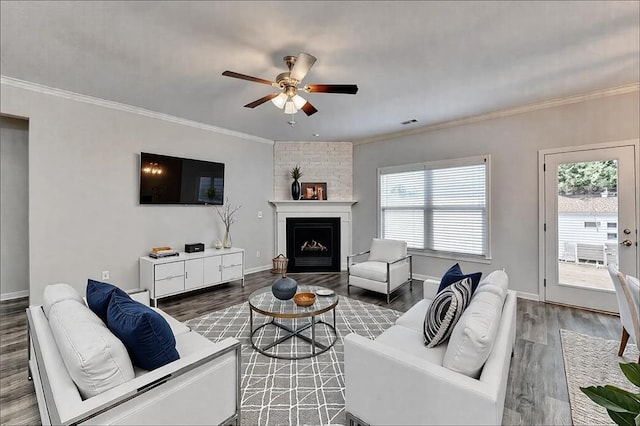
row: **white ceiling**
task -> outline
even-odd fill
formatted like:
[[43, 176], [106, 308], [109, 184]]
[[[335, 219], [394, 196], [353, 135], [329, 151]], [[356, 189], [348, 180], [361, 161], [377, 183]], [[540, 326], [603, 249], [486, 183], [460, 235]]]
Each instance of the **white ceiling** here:
[[[490, 112], [639, 82], [640, 78], [640, 3], [636, 1], [607, 1], [429, 2], [373, 1], [230, 2], [184, 1], [141, 2], [129, 1], [45, 2], [1, 0], [1, 75], [122, 103], [274, 140], [357, 141], [385, 134]], [[302, 94], [320, 111], [309, 118], [298, 112], [293, 129], [287, 123], [289, 117], [269, 102], [250, 110], [242, 105], [276, 91], [268, 86], [221, 76], [225, 69], [270, 80], [287, 69], [281, 57], [305, 51], [319, 58], [303, 83], [358, 84], [358, 95]], [[399, 124], [412, 118], [419, 121], [406, 127]]]

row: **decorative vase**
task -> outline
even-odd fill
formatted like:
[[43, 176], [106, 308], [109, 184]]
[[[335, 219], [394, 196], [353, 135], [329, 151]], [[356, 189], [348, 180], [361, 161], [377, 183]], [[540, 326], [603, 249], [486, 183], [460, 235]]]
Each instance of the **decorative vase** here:
[[300, 183], [296, 178], [292, 183], [291, 187], [291, 191], [292, 199], [295, 200], [300, 200], [301, 192], [301, 185]]
[[283, 300], [288, 300], [292, 298], [296, 293], [297, 289], [297, 282], [291, 278], [284, 276], [275, 281], [272, 286], [272, 292], [274, 296], [278, 299]]
[[230, 233], [229, 228], [226, 228], [226, 229], [222, 244], [222, 247], [227, 249], [232, 247], [232, 239]]

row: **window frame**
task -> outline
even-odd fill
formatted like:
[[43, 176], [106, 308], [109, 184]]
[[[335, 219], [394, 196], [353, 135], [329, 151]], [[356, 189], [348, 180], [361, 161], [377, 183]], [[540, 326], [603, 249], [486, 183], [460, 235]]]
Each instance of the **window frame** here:
[[[377, 195], [376, 199], [377, 217], [377, 237], [380, 238], [383, 234], [383, 210], [381, 206], [381, 175], [431, 169], [442, 169], [454, 167], [461, 167], [485, 164], [485, 203], [486, 225], [485, 233], [486, 237], [486, 253], [483, 255], [477, 255], [459, 252], [455, 252], [427, 249], [408, 248], [409, 252], [414, 255], [429, 257], [468, 261], [473, 262], [490, 264], [492, 259], [491, 228], [491, 156], [489, 154], [476, 156], [399, 165], [391, 166], [377, 167], [377, 174], [376, 187]], [[425, 246], [427, 242], [427, 220], [425, 217], [425, 236]], [[423, 207], [424, 211], [427, 211], [426, 207]]]

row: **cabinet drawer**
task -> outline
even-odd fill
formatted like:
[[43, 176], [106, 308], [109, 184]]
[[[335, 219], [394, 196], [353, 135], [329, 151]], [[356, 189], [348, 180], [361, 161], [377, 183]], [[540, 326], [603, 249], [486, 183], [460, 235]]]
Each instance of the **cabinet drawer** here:
[[232, 280], [241, 278], [243, 275], [243, 253], [233, 253], [235, 254], [224, 255], [222, 262], [222, 281], [224, 282]]
[[232, 254], [228, 254], [223, 256], [223, 268], [227, 267], [242, 266], [243, 260], [243, 254], [241, 253], [234, 253]]
[[175, 293], [182, 292], [184, 289], [184, 276], [177, 276], [173, 277], [155, 281], [155, 298]]
[[232, 280], [238, 279], [242, 278], [242, 265], [239, 265], [235, 266], [227, 266], [223, 267], [222, 276], [222, 281], [225, 282]]
[[175, 262], [157, 265], [155, 265], [155, 280], [157, 281], [184, 275], [184, 262]]

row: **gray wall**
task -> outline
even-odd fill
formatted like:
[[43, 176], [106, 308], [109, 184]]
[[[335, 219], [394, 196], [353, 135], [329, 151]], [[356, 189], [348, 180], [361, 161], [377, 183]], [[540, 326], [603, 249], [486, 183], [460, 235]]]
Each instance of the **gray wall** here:
[[[368, 248], [371, 238], [377, 235], [377, 214], [376, 210], [377, 188], [376, 168], [380, 167], [487, 154], [492, 155], [491, 228], [492, 264], [460, 262], [463, 271], [471, 272], [480, 271], [486, 273], [499, 268], [505, 268], [510, 277], [510, 287], [521, 292], [538, 295], [538, 150], [566, 146], [634, 139], [639, 137], [639, 97], [637, 92], [551, 108], [403, 137], [392, 140], [354, 146], [354, 198], [359, 201], [354, 207], [353, 250], [358, 251]], [[414, 270], [417, 274], [440, 277], [456, 260], [414, 256]]]
[[[246, 267], [249, 271], [270, 268], [274, 245], [273, 214], [268, 201], [273, 192], [273, 145], [208, 130], [14, 86], [3, 83], [0, 112], [29, 118], [29, 151], [30, 303], [40, 303], [43, 289], [48, 283], [67, 282], [84, 293], [87, 278], [100, 279], [102, 270], [110, 270], [110, 282], [126, 289], [139, 287], [138, 261], [151, 247], [168, 245], [183, 250], [185, 243], [202, 242], [209, 246], [223, 237], [223, 227], [212, 206], [151, 206], [138, 204], [139, 155], [142, 151], [225, 163], [225, 192], [233, 204], [243, 204], [231, 229], [234, 246], [246, 249]], [[258, 219], [257, 211], [263, 211], [263, 219]], [[261, 258], [255, 256], [259, 249]]]
[[29, 275], [28, 204], [28, 121], [24, 120], [1, 116], [0, 121], [0, 300], [26, 296], [28, 292]]

